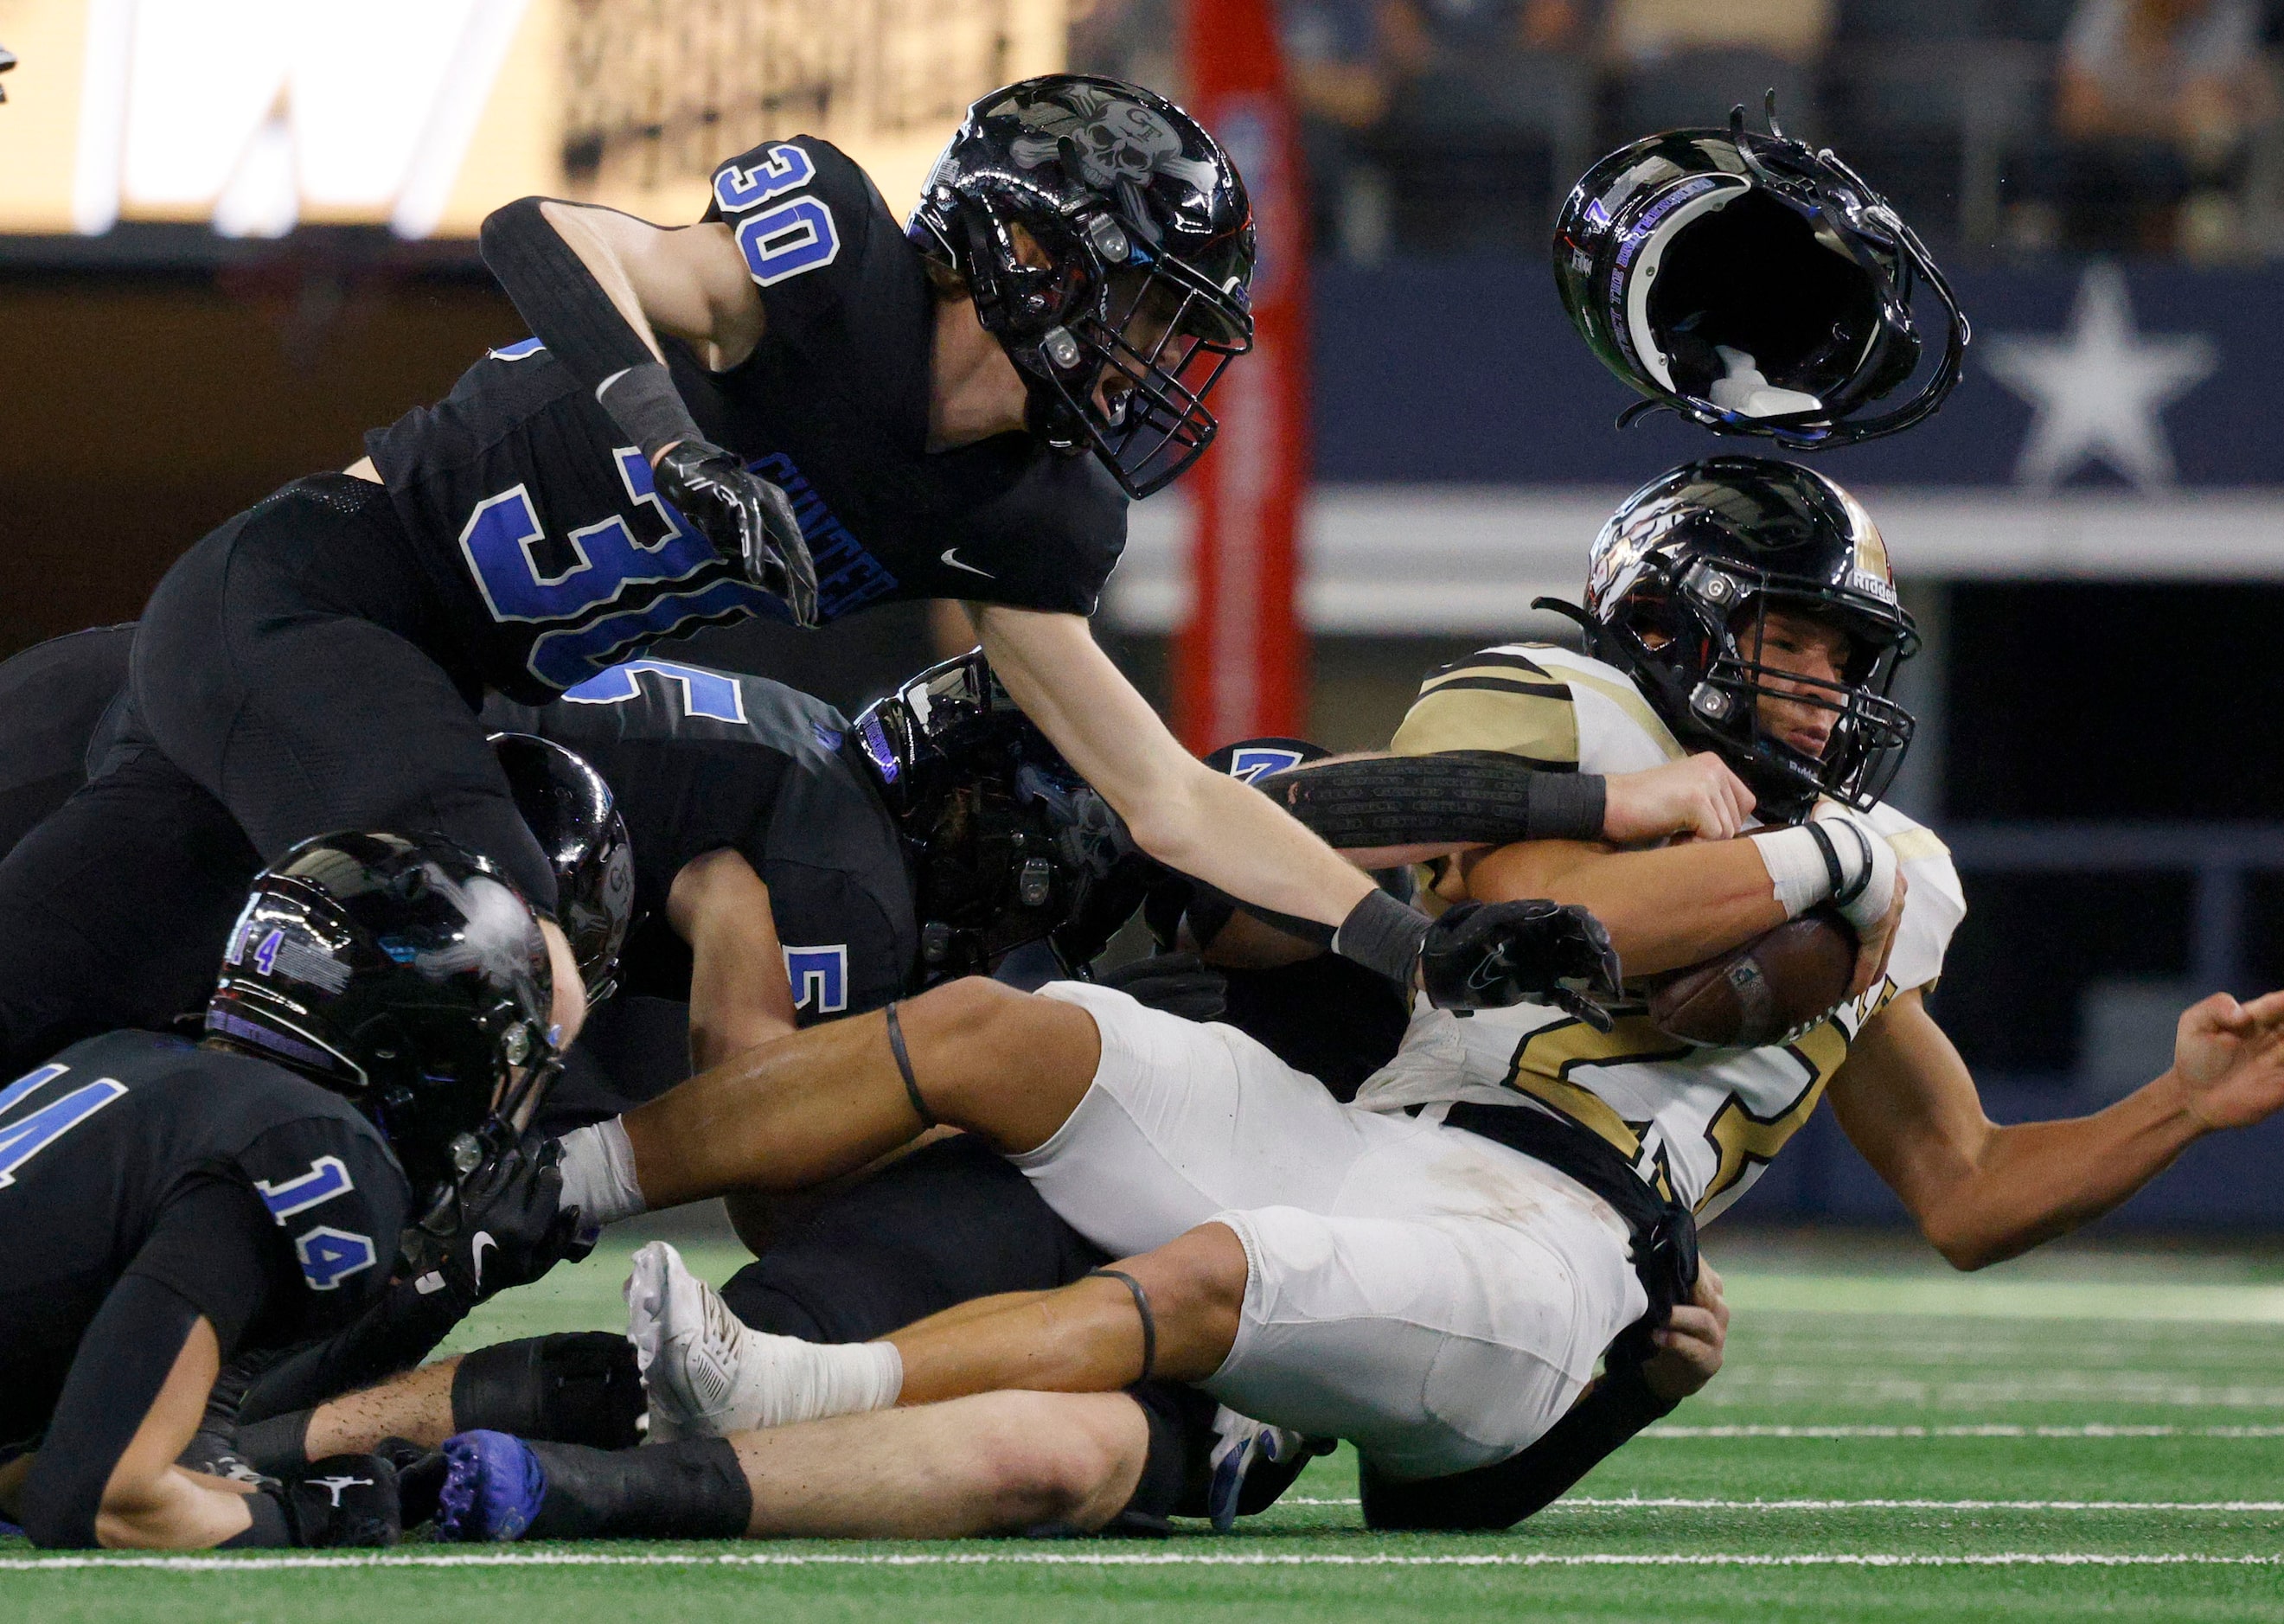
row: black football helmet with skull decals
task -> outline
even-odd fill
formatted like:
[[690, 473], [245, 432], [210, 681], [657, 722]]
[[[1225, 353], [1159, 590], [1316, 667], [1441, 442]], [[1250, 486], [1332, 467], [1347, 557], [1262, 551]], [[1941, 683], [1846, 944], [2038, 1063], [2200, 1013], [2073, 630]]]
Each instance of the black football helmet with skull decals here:
[[[1959, 380], [1970, 328], [1941, 271], [1898, 213], [1829, 149], [1817, 151], [1779, 132], [1772, 109], [1768, 135], [1746, 130], [1741, 109], [1733, 110], [1728, 129], [1684, 129], [1639, 139], [1598, 161], [1568, 195], [1555, 229], [1553, 267], [1566, 310], [1599, 359], [1647, 398], [1620, 421], [1662, 405], [1720, 433], [1764, 436], [1796, 449], [1815, 449], [1895, 433], [1931, 415]], [[1922, 385], [1904, 404], [1868, 416], [1865, 410], [1901, 388], [1917, 371], [1924, 346], [1913, 316], [1914, 290], [1923, 284], [1945, 320], [1944, 348]]]
[[[1884, 541], [1866, 510], [1834, 481], [1797, 464], [1765, 457], [1725, 457], [1686, 465], [1660, 476], [1630, 496], [1603, 527], [1591, 551], [1584, 611], [1550, 598], [1537, 603], [1581, 621], [1589, 653], [1628, 672], [1681, 743], [1717, 750], [1756, 792], [1760, 816], [1773, 821], [1802, 818], [1822, 794], [1864, 811], [1879, 800], [1900, 768], [1914, 729], [1909, 712], [1888, 696], [1897, 664], [1917, 652], [1920, 637], [1897, 597]], [[1838, 626], [1848, 635], [1850, 654], [1838, 681], [1826, 682], [1777, 669], [1760, 658], [1770, 611], [1785, 609]], [[1820, 755], [1806, 755], [1763, 726], [1759, 702], [1769, 698], [1833, 712], [1835, 724]]]
[[1253, 343], [1248, 294], [1256, 249], [1246, 187], [1226, 153], [1194, 120], [1155, 92], [1107, 78], [1060, 73], [1021, 82], [977, 100], [931, 172], [908, 230], [921, 252], [958, 275], [974, 297], [979, 319], [1001, 342], [1026, 380], [1034, 432], [1068, 454], [1091, 449], [1132, 497], [1146, 496], [1177, 478], [1210, 444], [1216, 425], [1202, 402], [1224, 366]]
[[231, 933], [205, 1024], [207, 1036], [288, 1068], [348, 1098], [386, 1136], [423, 1206], [514, 1145], [561, 1066], [552, 1028], [553, 981], [547, 947], [532, 909], [491, 862], [443, 838], [348, 832], [301, 842], [259, 876]]

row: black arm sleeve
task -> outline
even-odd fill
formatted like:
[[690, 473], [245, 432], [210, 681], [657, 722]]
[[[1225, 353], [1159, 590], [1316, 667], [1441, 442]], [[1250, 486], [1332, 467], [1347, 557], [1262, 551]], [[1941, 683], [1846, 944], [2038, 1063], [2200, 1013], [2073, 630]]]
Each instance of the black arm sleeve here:
[[415, 1278], [393, 1281], [357, 1319], [330, 1338], [302, 1346], [266, 1367], [249, 1386], [236, 1414], [242, 1427], [292, 1411], [304, 1410], [419, 1363], [465, 1316], [469, 1307], [449, 1287], [422, 1292]]
[[149, 1415], [199, 1317], [213, 1323], [226, 1362], [246, 1326], [259, 1316], [273, 1292], [269, 1254], [276, 1250], [275, 1230], [249, 1191], [214, 1181], [194, 1186], [164, 1208], [143, 1246], [87, 1326], [23, 1489], [22, 1525], [35, 1544], [81, 1549], [96, 1544], [96, 1519], [111, 1475]]
[[482, 223], [480, 243], [482, 258], [547, 350], [590, 389], [615, 421], [651, 457], [676, 441], [703, 439], [700, 431], [677, 392], [667, 370], [577, 254], [544, 215], [543, 198], [527, 197], [497, 209]]
[[1649, 1391], [1637, 1365], [1624, 1362], [1604, 1375], [1537, 1443], [1504, 1461], [1469, 1472], [1405, 1483], [1382, 1477], [1365, 1461], [1359, 1474], [1366, 1526], [1375, 1530], [1488, 1531], [1504, 1529], [1533, 1514], [1565, 1493], [1601, 1460], [1676, 1406]]
[[1534, 839], [1600, 839], [1606, 809], [1605, 781], [1600, 775], [1549, 772], [1498, 752], [1477, 751], [1412, 757], [1388, 757], [1307, 765], [1258, 780], [1255, 784], [1307, 827], [1336, 847], [1356, 848], [1451, 842], [1500, 844]]

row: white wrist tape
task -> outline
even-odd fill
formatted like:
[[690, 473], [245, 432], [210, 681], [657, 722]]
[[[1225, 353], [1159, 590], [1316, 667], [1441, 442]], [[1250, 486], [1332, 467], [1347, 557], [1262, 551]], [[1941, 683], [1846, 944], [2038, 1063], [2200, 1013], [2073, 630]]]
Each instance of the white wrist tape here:
[[1892, 903], [1898, 866], [1891, 846], [1865, 819], [1837, 809], [1822, 815], [1810, 824], [1752, 835], [1751, 839], [1770, 875], [1774, 896], [1791, 919], [1827, 901], [1860, 934], [1882, 919]]
[[584, 1227], [596, 1227], [617, 1222], [648, 1211], [636, 1175], [631, 1145], [619, 1118], [613, 1118], [563, 1135], [561, 1205], [581, 1206]]

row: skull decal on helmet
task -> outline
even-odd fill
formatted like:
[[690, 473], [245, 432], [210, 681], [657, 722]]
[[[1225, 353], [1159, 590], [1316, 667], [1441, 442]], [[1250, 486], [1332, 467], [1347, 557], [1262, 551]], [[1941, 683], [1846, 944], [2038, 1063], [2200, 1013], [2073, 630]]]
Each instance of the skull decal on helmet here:
[[1122, 213], [1154, 246], [1164, 235], [1145, 199], [1144, 190], [1155, 176], [1166, 174], [1202, 194], [1213, 189], [1218, 172], [1211, 162], [1183, 156], [1181, 137], [1157, 111], [1083, 82], [1053, 87], [1044, 100], [1009, 103], [991, 113], [1011, 112], [1031, 134], [1016, 138], [1010, 149], [1017, 162], [1030, 169], [1060, 158], [1091, 185], [1117, 194]]

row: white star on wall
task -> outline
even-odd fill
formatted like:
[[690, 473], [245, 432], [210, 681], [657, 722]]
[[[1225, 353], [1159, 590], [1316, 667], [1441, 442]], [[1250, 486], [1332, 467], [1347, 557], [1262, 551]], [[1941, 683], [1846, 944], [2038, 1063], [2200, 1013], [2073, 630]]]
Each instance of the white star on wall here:
[[2212, 343], [2200, 333], [2146, 338], [2136, 331], [2124, 277], [2115, 265], [2099, 262], [2085, 269], [2065, 334], [2059, 337], [1995, 336], [1990, 346], [1990, 371], [2006, 388], [2033, 406], [2035, 414], [2014, 474], [2019, 482], [2050, 488], [2089, 462], [2101, 462], [2144, 490], [2171, 484], [2175, 463], [2158, 413], [2213, 372], [2218, 361]]

